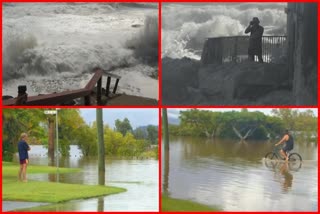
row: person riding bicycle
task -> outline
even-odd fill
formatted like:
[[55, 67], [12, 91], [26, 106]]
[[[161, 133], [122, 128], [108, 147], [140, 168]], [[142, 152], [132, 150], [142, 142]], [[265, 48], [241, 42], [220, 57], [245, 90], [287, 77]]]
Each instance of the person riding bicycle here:
[[283, 137], [279, 142], [274, 145], [277, 146], [280, 144], [285, 143], [285, 146], [280, 150], [280, 154], [284, 157], [287, 162], [289, 157], [288, 158], [287, 152], [291, 151], [292, 150], [294, 145], [294, 141], [292, 135], [290, 134], [288, 129], [284, 131], [286, 132], [285, 133]]

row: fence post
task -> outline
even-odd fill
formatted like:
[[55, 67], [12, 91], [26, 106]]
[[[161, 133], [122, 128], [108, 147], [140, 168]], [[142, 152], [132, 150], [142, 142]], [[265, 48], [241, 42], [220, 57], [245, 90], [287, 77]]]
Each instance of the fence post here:
[[97, 104], [99, 105], [103, 104], [101, 103], [101, 99], [102, 85], [102, 77], [98, 80], [97, 85]]
[[106, 95], [108, 98], [109, 94], [110, 86], [111, 78], [109, 75], [107, 78], [106, 91]]
[[84, 97], [85, 101], [84, 99], [85, 102], [85, 105], [88, 106], [92, 105], [91, 104], [90, 97], [90, 95]]
[[117, 93], [116, 92], [119, 81], [119, 78], [117, 78], [116, 81], [115, 86], [113, 90], [113, 94]]

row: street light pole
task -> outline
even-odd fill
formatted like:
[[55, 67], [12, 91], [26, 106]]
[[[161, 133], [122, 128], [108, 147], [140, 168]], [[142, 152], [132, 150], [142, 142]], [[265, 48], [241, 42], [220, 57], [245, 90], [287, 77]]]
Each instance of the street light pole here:
[[56, 108], [56, 110], [46, 110], [43, 112], [47, 115], [51, 115], [55, 114], [56, 116], [56, 162], [57, 174], [56, 172], [57, 177], [56, 182], [59, 182], [59, 147], [58, 130], [58, 112], [59, 108]]

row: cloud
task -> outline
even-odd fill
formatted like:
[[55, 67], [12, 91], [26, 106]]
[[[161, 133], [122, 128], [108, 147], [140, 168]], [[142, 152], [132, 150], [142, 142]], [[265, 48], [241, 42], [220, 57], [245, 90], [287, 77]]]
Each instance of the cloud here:
[[175, 118], [179, 118], [180, 112], [180, 110], [176, 109], [168, 109], [167, 111], [168, 117]]

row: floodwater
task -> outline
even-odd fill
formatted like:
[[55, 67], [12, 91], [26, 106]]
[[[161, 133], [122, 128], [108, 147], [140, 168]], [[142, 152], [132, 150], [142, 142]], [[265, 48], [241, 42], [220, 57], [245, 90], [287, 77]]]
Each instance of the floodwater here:
[[318, 148], [316, 143], [296, 143], [293, 152], [297, 152], [302, 156], [303, 160], [302, 164], [287, 164], [282, 161], [268, 161], [263, 158], [267, 152], [272, 151], [274, 142], [245, 142], [229, 141], [216, 139], [212, 140], [208, 140], [204, 138], [184, 137], [170, 137], [170, 151], [169, 158], [165, 156], [163, 167], [163, 192], [170, 195], [170, 197], [192, 200], [207, 205], [217, 205], [225, 211], [317, 211], [318, 207]]
[[[159, 205], [158, 160], [142, 160], [106, 159], [106, 185], [120, 187], [127, 189], [127, 191], [123, 193], [101, 197], [83, 200], [77, 200], [69, 202], [56, 204], [28, 209], [28, 211], [159, 211]], [[86, 158], [82, 156], [80, 150], [75, 146], [71, 146], [70, 157], [60, 159], [60, 167], [82, 168], [82, 171], [78, 173], [63, 174], [59, 175], [59, 182], [98, 185], [98, 162], [97, 158]], [[46, 154], [47, 150], [41, 146], [32, 146], [29, 154], [30, 164], [41, 165], [48, 165], [49, 162]], [[48, 181], [56, 182], [56, 174], [29, 174], [27, 178], [31, 180]]]

